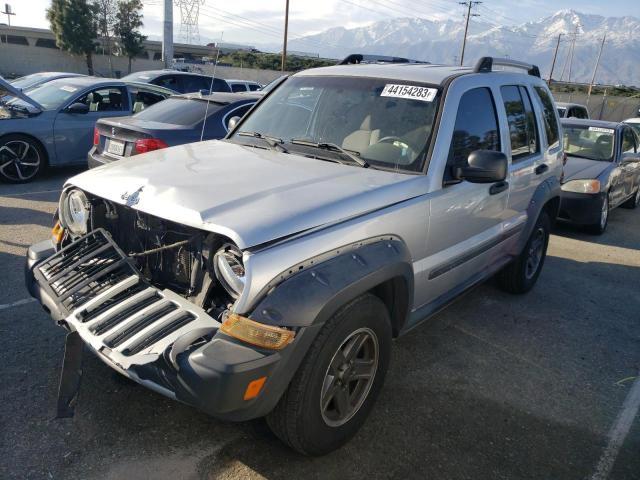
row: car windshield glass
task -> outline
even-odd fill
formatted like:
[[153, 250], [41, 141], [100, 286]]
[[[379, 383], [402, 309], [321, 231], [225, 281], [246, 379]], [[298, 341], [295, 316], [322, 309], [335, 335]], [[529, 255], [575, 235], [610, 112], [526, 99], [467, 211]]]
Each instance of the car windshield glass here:
[[613, 129], [591, 126], [586, 126], [564, 125], [564, 143], [566, 155], [601, 161], [612, 161], [614, 149], [615, 130]]
[[[44, 84], [24, 91], [25, 95], [29, 97], [48, 110], [59, 108], [62, 105], [80, 92], [81, 88], [67, 83], [63, 80], [55, 81], [56, 80]], [[14, 98], [8, 102], [11, 105], [27, 105], [21, 99]]]
[[283, 140], [290, 152], [322, 158], [346, 157], [345, 153], [335, 148], [327, 149], [321, 145], [333, 144], [358, 157], [371, 166], [414, 172], [422, 169], [434, 122], [439, 95], [438, 89], [432, 86], [393, 80], [374, 78], [301, 76], [289, 78], [261, 103], [241, 125], [231, 140], [240, 143], [264, 146], [264, 142], [256, 143], [256, 138], [247, 135], [239, 136], [237, 132], [254, 132]]
[[[207, 110], [207, 102], [202, 100], [191, 100], [184, 98], [176, 97], [159, 102], [141, 111], [135, 115], [135, 119], [167, 123], [184, 126], [192, 125], [202, 121]], [[208, 109], [208, 117], [225, 106], [211, 102], [210, 101]]]

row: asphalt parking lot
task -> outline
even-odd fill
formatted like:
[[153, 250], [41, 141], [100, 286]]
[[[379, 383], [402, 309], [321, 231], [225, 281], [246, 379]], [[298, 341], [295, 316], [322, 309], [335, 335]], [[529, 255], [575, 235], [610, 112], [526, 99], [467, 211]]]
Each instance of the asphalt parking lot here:
[[[343, 478], [526, 479], [640, 479], [640, 419], [630, 407], [640, 369], [640, 211], [618, 209], [612, 213], [608, 231], [599, 238], [560, 225], [551, 239], [548, 259], [537, 286], [526, 296], [513, 296], [500, 292], [490, 282], [474, 290], [409, 335], [395, 342], [391, 366], [383, 392], [367, 423], [351, 444], [323, 458], [304, 458], [284, 448], [260, 421], [241, 424], [223, 423], [123, 379], [94, 357], [85, 356], [83, 385], [74, 419], [53, 419], [64, 334], [34, 302], [30, 301], [23, 285], [23, 257], [28, 245], [48, 236], [61, 184], [73, 171], [61, 171], [28, 185], [0, 185], [0, 382], [0, 479], [86, 479]], [[615, 437], [626, 426], [631, 425], [628, 435]]]

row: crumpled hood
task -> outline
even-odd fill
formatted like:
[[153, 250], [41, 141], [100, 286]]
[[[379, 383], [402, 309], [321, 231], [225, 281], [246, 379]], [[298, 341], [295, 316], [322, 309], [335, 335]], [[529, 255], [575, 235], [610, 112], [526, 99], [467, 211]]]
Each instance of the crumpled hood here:
[[568, 155], [566, 164], [564, 168], [565, 176], [564, 175], [565, 182], [570, 180], [581, 179], [597, 179], [600, 174], [611, 165], [611, 162], [592, 160], [575, 157]]
[[424, 194], [423, 176], [387, 172], [328, 162], [285, 153], [242, 146], [228, 142], [214, 140], [174, 147], [128, 158], [81, 174], [70, 179], [68, 183], [98, 196], [162, 218], [227, 236], [243, 249], [316, 227], [332, 224]]

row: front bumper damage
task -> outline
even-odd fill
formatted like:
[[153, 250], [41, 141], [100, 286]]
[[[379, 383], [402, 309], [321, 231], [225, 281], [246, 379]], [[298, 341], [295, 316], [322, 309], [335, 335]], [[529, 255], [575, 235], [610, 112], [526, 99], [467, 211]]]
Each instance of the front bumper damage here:
[[[170, 290], [160, 290], [147, 282], [137, 270], [131, 261], [117, 246], [106, 231], [98, 229], [55, 253], [51, 241], [33, 245], [28, 252], [26, 272], [26, 287], [59, 324], [78, 334], [82, 341], [108, 365], [133, 380], [164, 395], [196, 407], [216, 417], [231, 420], [246, 420], [264, 415], [273, 408], [284, 389], [282, 379], [291, 377], [285, 374], [290, 359], [300, 359], [310, 332], [299, 331], [296, 340], [279, 352], [261, 350], [244, 345], [219, 331], [220, 323], [203, 310]], [[258, 398], [244, 400], [244, 393], [250, 381], [267, 376], [267, 381]]]

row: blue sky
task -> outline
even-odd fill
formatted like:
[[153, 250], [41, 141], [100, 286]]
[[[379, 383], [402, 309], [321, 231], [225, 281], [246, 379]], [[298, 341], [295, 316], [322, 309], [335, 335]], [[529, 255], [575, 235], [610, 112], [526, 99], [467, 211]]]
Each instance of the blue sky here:
[[[463, 7], [455, 0], [290, 0], [290, 32], [293, 37], [321, 31], [336, 26], [355, 27], [394, 17], [416, 16], [437, 19], [463, 17]], [[205, 0], [200, 11], [199, 27], [202, 39], [219, 39], [223, 31], [225, 41], [250, 44], [278, 42], [282, 35], [284, 0]], [[484, 17], [492, 23], [510, 25], [538, 19], [552, 14], [561, 9], [574, 9], [580, 12], [609, 16], [640, 15], [640, 0], [486, 0], [477, 10], [480, 20]], [[16, 14], [11, 24], [44, 28], [48, 27], [44, 12], [51, 0], [2, 0], [11, 3]], [[161, 35], [162, 0], [143, 0], [145, 20], [144, 34], [151, 36]], [[178, 24], [180, 17], [179, 8], [174, 6], [174, 21]], [[176, 25], [175, 32], [177, 41], [180, 27]]]

